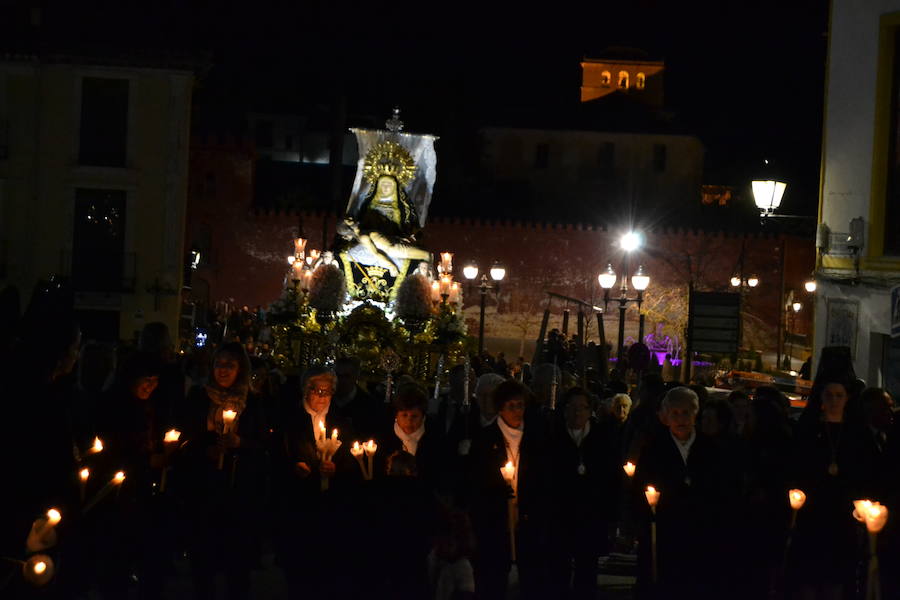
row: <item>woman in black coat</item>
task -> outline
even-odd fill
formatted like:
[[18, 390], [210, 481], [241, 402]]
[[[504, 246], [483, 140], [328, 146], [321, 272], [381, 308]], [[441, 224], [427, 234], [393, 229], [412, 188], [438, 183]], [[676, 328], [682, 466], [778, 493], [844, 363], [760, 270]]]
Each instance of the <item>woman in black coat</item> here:
[[[545, 556], [541, 545], [546, 539], [547, 485], [546, 443], [543, 428], [525, 424], [525, 405], [530, 392], [517, 381], [505, 381], [494, 390], [493, 401], [498, 414], [497, 420], [482, 431], [472, 448], [471, 509], [477, 540], [477, 554], [475, 566], [476, 592], [479, 598], [505, 598], [509, 571], [513, 558], [517, 564], [523, 598], [546, 598]], [[515, 557], [511, 545], [510, 524], [515, 532]], [[503, 474], [502, 470], [510, 462], [512, 467], [512, 477]]]
[[[615, 522], [615, 510], [619, 487], [618, 448], [611, 433], [611, 424], [601, 424], [591, 417], [590, 399], [587, 391], [576, 387], [567, 391], [560, 406], [565, 420], [555, 422], [551, 443], [551, 465], [552, 495], [556, 509], [553, 514], [554, 552], [555, 561], [554, 578], [555, 597], [594, 598], [596, 593], [598, 557], [608, 550], [608, 528], [610, 522]], [[574, 571], [573, 591], [568, 584]]]
[[265, 480], [265, 453], [267, 429], [263, 408], [254, 395], [248, 394], [250, 370], [248, 357], [240, 343], [229, 343], [218, 349], [213, 357], [212, 380], [208, 385], [193, 388], [179, 414], [179, 426], [184, 440], [183, 455], [176, 466], [178, 470], [177, 486], [185, 501], [191, 529], [189, 543], [195, 594], [198, 598], [214, 598], [214, 576], [219, 569], [225, 572], [229, 598], [249, 598], [250, 572], [258, 562], [260, 549], [259, 537], [264, 487], [259, 483]]
[[380, 474], [385, 474], [387, 457], [398, 451], [409, 453], [415, 458], [417, 477], [427, 484], [432, 491], [436, 489], [446, 461], [444, 440], [439, 423], [432, 423], [426, 420], [425, 415], [428, 400], [426, 392], [418, 385], [410, 383], [401, 387], [394, 400], [394, 421], [391, 430], [378, 437], [378, 452], [376, 456], [376, 467]]
[[[361, 478], [360, 470], [349, 451], [354, 438], [348, 422], [336, 417], [330, 408], [336, 385], [336, 376], [332, 370], [324, 367], [311, 367], [302, 375], [299, 399], [289, 401], [282, 416], [280, 433], [282, 440], [277, 466], [278, 524], [274, 535], [279, 562], [285, 572], [290, 597], [310, 597], [327, 598], [351, 594], [353, 578], [338, 577], [338, 569], [346, 559], [346, 541], [354, 528], [352, 517], [359, 508], [353, 504]], [[333, 456], [324, 456], [320, 450], [322, 446], [322, 426], [328, 439], [336, 429], [342, 444]]]

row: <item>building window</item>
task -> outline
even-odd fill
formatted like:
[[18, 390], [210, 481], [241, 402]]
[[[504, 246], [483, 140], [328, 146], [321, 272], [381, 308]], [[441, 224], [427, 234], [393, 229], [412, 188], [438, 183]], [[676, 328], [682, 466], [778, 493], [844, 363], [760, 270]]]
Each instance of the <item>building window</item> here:
[[608, 71], [603, 71], [601, 75], [601, 85], [608, 87], [611, 83], [611, 73]]
[[102, 292], [120, 292], [127, 287], [124, 283], [125, 259], [124, 249], [126, 209], [126, 192], [122, 190], [90, 189], [76, 189], [71, 264], [71, 275], [74, 288], [79, 291]]
[[638, 73], [636, 76], [636, 88], [639, 89], [644, 89], [645, 87], [645, 80], [646, 78], [644, 73]]
[[615, 158], [615, 144], [612, 142], [602, 142], [598, 150], [598, 167], [602, 170], [607, 172], [614, 170]]
[[653, 171], [660, 173], [665, 171], [666, 167], [667, 149], [665, 144], [655, 144], [653, 148]]
[[128, 125], [129, 83], [128, 79], [120, 79], [85, 77], [82, 81], [82, 88], [79, 151], [79, 163], [83, 165], [115, 167], [122, 167], [126, 166]]
[[624, 71], [620, 71], [618, 77], [618, 87], [621, 89], [628, 89], [629, 85], [629, 76], [628, 72]]
[[547, 169], [549, 162], [549, 143], [541, 143], [536, 146], [534, 165], [535, 169]]

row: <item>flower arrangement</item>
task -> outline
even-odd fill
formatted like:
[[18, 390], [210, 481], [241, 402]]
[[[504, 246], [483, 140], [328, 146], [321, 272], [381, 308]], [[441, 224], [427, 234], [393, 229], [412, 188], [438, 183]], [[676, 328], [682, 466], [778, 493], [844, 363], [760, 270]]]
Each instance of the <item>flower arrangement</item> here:
[[313, 273], [310, 284], [309, 297], [309, 305], [319, 313], [334, 314], [341, 309], [346, 299], [347, 292], [343, 273], [333, 264], [319, 266]]

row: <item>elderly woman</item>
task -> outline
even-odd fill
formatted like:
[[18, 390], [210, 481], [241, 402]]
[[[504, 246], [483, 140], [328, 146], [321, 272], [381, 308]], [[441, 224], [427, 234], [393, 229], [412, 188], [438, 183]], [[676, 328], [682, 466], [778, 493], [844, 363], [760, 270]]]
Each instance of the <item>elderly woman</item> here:
[[[552, 554], [556, 560], [554, 597], [594, 598], [596, 594], [598, 556], [607, 550], [608, 523], [614, 518], [619, 481], [618, 450], [611, 435], [611, 424], [599, 422], [591, 417], [589, 392], [577, 387], [566, 391], [560, 406], [564, 419], [555, 423], [551, 439], [552, 476], [554, 505], [560, 508], [554, 513], [553, 526], [555, 548]], [[573, 580], [573, 591], [569, 590], [569, 580]]]
[[[279, 472], [280, 515], [276, 535], [277, 553], [286, 575], [290, 597], [327, 595], [340, 583], [329, 575], [338, 549], [335, 545], [345, 537], [345, 520], [337, 517], [339, 511], [344, 511], [352, 483], [360, 478], [359, 469], [348, 451], [354, 438], [347, 422], [335, 416], [331, 410], [331, 400], [336, 388], [336, 375], [331, 369], [324, 367], [310, 367], [301, 378], [301, 398], [287, 406], [282, 422], [282, 445]], [[321, 436], [321, 425], [329, 438], [336, 428], [342, 445], [332, 457], [323, 456], [317, 443], [317, 435]]]
[[[480, 598], [504, 598], [513, 551], [511, 540], [515, 538], [515, 554], [523, 598], [543, 598], [545, 579], [543, 575], [545, 561], [541, 546], [546, 523], [548, 473], [546, 459], [547, 446], [542, 427], [527, 424], [525, 417], [526, 403], [530, 394], [527, 388], [515, 381], [504, 381], [493, 391], [493, 402], [497, 415], [496, 421], [484, 428], [472, 447], [472, 512], [478, 547], [476, 562], [476, 587]], [[505, 465], [512, 466], [507, 475], [501, 471]]]
[[700, 405], [696, 393], [687, 387], [674, 387], [667, 392], [661, 403], [661, 418], [666, 428], [652, 438], [642, 452], [633, 481], [634, 505], [640, 532], [638, 582], [639, 590], [646, 591], [651, 581], [650, 524], [653, 517], [644, 492], [648, 486], [653, 486], [660, 494], [655, 516], [658, 533], [658, 592], [666, 597], [681, 598], [702, 597], [717, 584], [708, 577], [698, 576], [699, 571], [718, 573], [713, 533], [719, 521], [717, 509], [727, 492], [718, 461], [715, 445], [694, 426]]
[[[259, 459], [266, 433], [263, 407], [249, 395], [250, 362], [242, 346], [237, 342], [224, 344], [213, 356], [211, 381], [206, 385], [193, 387], [179, 412], [178, 429], [182, 432], [183, 454], [176, 466], [175, 488], [184, 495], [189, 513], [192, 572], [197, 597], [213, 597], [215, 592], [214, 576], [218, 570], [225, 571], [230, 597], [244, 598], [249, 596], [250, 572], [258, 560], [260, 549], [258, 523], [261, 518], [263, 467], [264, 462]], [[161, 437], [165, 431], [158, 431], [154, 434]]]

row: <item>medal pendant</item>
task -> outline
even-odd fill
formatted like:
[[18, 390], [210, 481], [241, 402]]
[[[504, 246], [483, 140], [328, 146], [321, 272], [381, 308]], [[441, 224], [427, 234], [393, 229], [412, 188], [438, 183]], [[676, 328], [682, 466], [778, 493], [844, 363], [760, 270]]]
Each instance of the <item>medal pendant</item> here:
[[828, 471], [829, 475], [833, 476], [837, 476], [839, 471], [838, 466], [836, 462], [832, 462], [828, 467]]
[[580, 475], [585, 475], [586, 473], [586, 468], [584, 464], [583, 463], [578, 465], [577, 469], [577, 473]]

